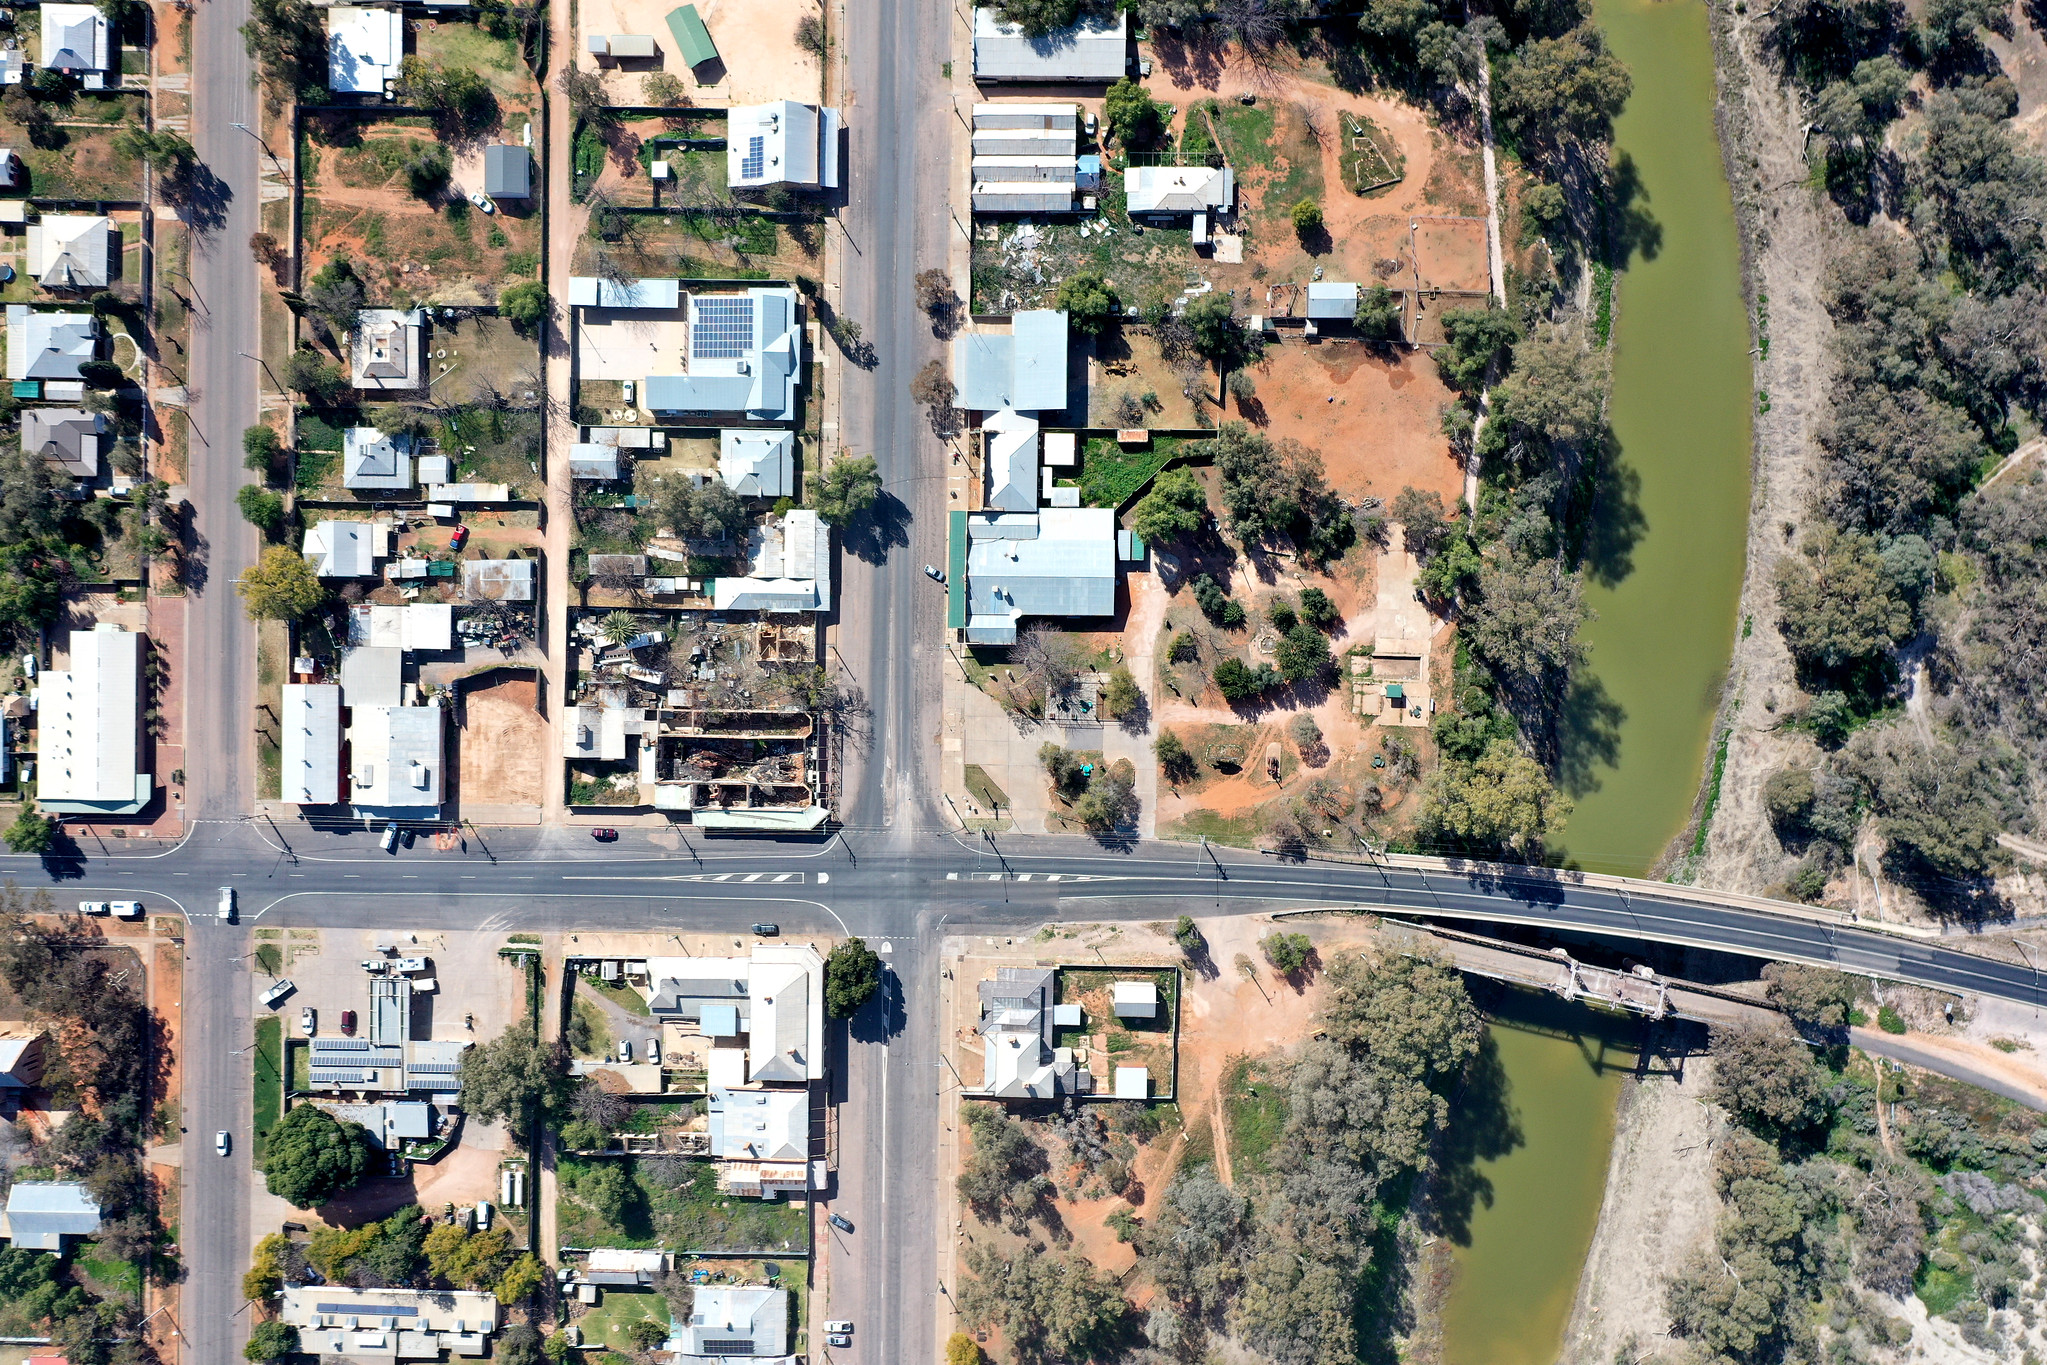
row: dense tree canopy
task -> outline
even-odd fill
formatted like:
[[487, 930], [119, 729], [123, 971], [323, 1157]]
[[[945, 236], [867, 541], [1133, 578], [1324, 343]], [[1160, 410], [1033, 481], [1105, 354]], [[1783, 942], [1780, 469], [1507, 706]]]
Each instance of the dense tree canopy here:
[[367, 1171], [370, 1154], [369, 1136], [361, 1124], [338, 1120], [315, 1104], [303, 1103], [293, 1108], [273, 1127], [268, 1137], [264, 1169], [267, 1190], [297, 1207], [311, 1209], [359, 1182]]

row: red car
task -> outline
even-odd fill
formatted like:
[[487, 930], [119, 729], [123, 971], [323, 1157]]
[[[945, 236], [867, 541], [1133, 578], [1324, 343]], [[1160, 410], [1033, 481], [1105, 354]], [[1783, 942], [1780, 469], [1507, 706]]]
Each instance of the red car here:
[[341, 1030], [343, 1034], [351, 1036], [355, 1033], [357, 1024], [356, 1012], [352, 1010], [344, 1010], [341, 1015]]
[[593, 839], [604, 842], [615, 841], [618, 837], [618, 830], [610, 828], [599, 828], [591, 831]]
[[469, 527], [458, 524], [451, 534], [448, 547], [450, 551], [460, 551], [464, 546], [469, 536]]

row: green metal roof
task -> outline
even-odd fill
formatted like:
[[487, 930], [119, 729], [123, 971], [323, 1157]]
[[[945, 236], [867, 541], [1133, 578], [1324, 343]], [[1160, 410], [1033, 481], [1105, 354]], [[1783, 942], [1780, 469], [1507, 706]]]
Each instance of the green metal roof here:
[[36, 399], [41, 397], [41, 380], [18, 380], [12, 382], [12, 396], [16, 398]]
[[967, 597], [966, 590], [968, 543], [968, 514], [961, 509], [949, 512], [947, 599], [947, 627], [953, 629], [964, 628], [967, 623]]
[[686, 4], [668, 14], [667, 23], [687, 64], [692, 67], [718, 58], [718, 51], [705, 25], [693, 4]]

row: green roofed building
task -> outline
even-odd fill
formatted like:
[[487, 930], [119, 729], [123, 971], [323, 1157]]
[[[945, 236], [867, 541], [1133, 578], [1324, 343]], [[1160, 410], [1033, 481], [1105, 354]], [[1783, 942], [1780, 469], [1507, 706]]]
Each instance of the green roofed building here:
[[687, 64], [693, 68], [704, 63], [718, 58], [718, 51], [704, 23], [693, 4], [686, 4], [668, 14], [667, 23]]

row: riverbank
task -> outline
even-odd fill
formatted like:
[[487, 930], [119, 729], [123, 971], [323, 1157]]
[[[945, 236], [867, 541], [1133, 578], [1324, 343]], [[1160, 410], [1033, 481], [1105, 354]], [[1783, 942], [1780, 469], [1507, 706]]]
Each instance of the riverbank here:
[[1709, 1242], [1718, 1208], [1711, 1175], [1711, 1148], [1725, 1124], [1702, 1098], [1710, 1082], [1711, 1059], [1701, 1056], [1652, 1059], [1646, 1074], [1627, 1080], [1621, 1093], [1603, 1200], [1558, 1359], [1583, 1362], [1648, 1359], [1669, 1347], [1663, 1286], [1692, 1250]]
[[1706, 812], [1707, 773], [1693, 819], [1710, 818], [1701, 859], [1686, 871], [1699, 884], [1763, 895], [1780, 889], [1793, 863], [1777, 840], [1761, 799], [1768, 774], [1791, 761], [1809, 761], [1817, 752], [1805, 734], [1784, 728], [1783, 719], [1801, 697], [1779, 629], [1773, 582], [1778, 562], [1797, 549], [1789, 530], [1807, 518], [1821, 472], [1817, 434], [1827, 414], [1828, 346], [1834, 327], [1819, 295], [1824, 265], [1840, 243], [1841, 223], [1831, 204], [1808, 186], [1804, 123], [1764, 45], [1767, 18], [1729, 0], [1709, 4], [1717, 90], [1716, 121], [1741, 244], [1743, 293], [1755, 328], [1757, 389], [1765, 396], [1754, 422], [1751, 499], [1738, 631], [1714, 732], [1729, 735], [1715, 806]]

